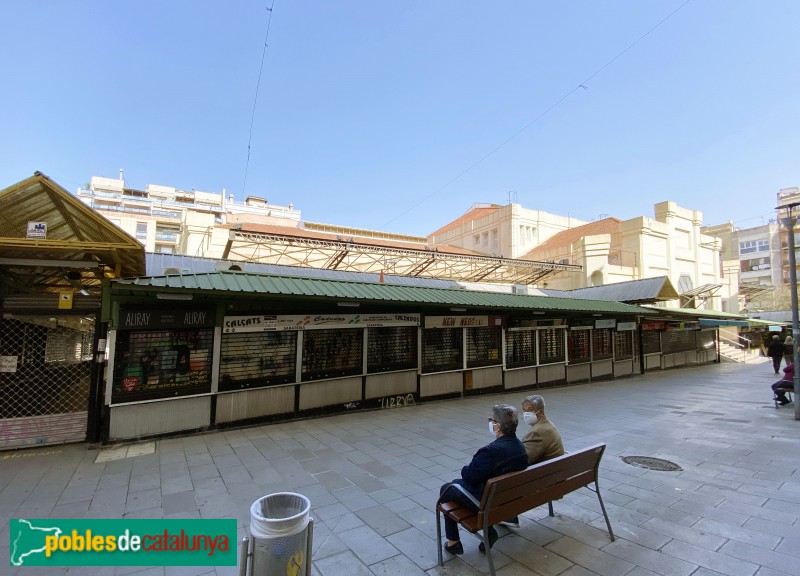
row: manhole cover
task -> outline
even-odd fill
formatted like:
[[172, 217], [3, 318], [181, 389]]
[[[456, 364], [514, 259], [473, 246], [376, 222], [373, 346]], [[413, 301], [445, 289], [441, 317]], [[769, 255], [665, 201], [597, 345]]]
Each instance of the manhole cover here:
[[651, 470], [662, 471], [682, 471], [683, 469], [676, 463], [666, 460], [657, 458], [642, 456], [627, 456], [621, 458], [625, 463], [634, 466]]

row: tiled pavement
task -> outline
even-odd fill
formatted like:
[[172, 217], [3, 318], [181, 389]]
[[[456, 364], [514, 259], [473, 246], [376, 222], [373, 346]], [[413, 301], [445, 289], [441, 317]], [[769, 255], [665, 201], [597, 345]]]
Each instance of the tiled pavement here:
[[[488, 574], [488, 564], [471, 535], [462, 534], [466, 552], [438, 567], [433, 506], [441, 484], [455, 477], [477, 448], [491, 440], [485, 425], [492, 403], [509, 402], [518, 405], [525, 392], [421, 403], [417, 406], [362, 412], [157, 441], [153, 454], [146, 447], [127, 451], [126, 457], [94, 463], [99, 453], [79, 444], [0, 455], [0, 574], [127, 574], [148, 575], [238, 574], [238, 568], [109, 568], [9, 569], [9, 518], [152, 517], [187, 518], [237, 517], [241, 537], [247, 533], [250, 503], [265, 494], [291, 490], [309, 496], [315, 521], [313, 565], [314, 576]], [[549, 416], [560, 428], [568, 451], [601, 441], [608, 445], [601, 469], [601, 487], [618, 541], [610, 543], [595, 495], [583, 489], [555, 503], [556, 517], [548, 518], [546, 506], [523, 515], [520, 529], [511, 532], [501, 527], [495, 560], [499, 575], [625, 576], [800, 575], [800, 422], [793, 420], [793, 407], [774, 409], [769, 388], [775, 377], [768, 365], [723, 364], [655, 373], [620, 380], [544, 390]], [[627, 455], [655, 456], [679, 463], [684, 472], [655, 472], [626, 465], [619, 457]]]

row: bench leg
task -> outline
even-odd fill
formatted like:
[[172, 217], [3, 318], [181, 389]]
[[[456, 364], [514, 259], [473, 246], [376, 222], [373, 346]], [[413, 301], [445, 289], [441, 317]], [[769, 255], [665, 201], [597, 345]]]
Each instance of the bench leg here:
[[492, 555], [492, 549], [490, 546], [488, 527], [484, 527], [483, 532], [483, 541], [484, 547], [488, 561], [491, 576], [496, 576]]
[[437, 544], [438, 560], [439, 566], [443, 566], [442, 544], [441, 531], [441, 513], [437, 507], [436, 512]]
[[552, 501], [548, 501], [549, 516], [553, 517], [554, 515], [554, 511]]
[[595, 491], [597, 495], [607, 526], [611, 541], [615, 541], [615, 539], [608, 515], [601, 496], [599, 486], [599, 482], [595, 481]]

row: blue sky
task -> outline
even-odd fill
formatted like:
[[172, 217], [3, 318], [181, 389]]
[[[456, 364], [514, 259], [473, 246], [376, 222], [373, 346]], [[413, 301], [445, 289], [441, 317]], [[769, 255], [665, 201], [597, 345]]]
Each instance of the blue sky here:
[[271, 1], [69, 1], [13, 0], [0, 3], [2, 83], [0, 94], [0, 189], [41, 170], [72, 192], [95, 175], [116, 177], [122, 167], [130, 187], [154, 183], [199, 190], [261, 196], [277, 204], [295, 203], [305, 220], [424, 235], [466, 212], [476, 202], [508, 203], [511, 191], [523, 206], [590, 220], [609, 215], [624, 219], [653, 214], [653, 204], [667, 199], [702, 212], [706, 225], [731, 221], [746, 228], [773, 218], [778, 189], [800, 185], [800, 63], [797, 32], [800, 4], [794, 0], [693, 0], [581, 88], [488, 157], [492, 151], [606, 64], [680, 5], [685, 0], [463, 1], [408, 0], [404, 2], [275, 0], [255, 116], [246, 188], [244, 184], [249, 129]]

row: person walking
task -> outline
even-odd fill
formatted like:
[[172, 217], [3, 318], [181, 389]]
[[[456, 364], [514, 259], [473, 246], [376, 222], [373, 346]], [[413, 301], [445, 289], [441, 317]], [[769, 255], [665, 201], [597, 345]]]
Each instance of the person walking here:
[[784, 355], [784, 346], [780, 341], [780, 337], [777, 335], [773, 335], [772, 341], [767, 350], [767, 356], [772, 359], [775, 374], [779, 374], [780, 372], [781, 361]]
[[793, 347], [793, 337], [790, 335], [785, 338], [784, 344], [784, 359], [787, 366], [793, 364]]

